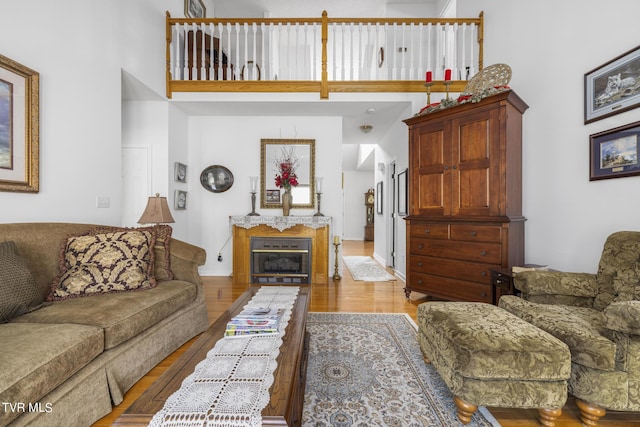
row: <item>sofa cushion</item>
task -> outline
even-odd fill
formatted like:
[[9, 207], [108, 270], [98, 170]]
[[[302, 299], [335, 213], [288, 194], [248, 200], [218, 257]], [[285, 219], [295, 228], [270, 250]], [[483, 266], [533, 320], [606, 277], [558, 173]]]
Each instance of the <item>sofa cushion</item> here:
[[[32, 403], [37, 402], [103, 352], [103, 331], [98, 327], [68, 324], [47, 324], [7, 323], [0, 326], [0, 402], [19, 402]], [[0, 411], [0, 425], [4, 425], [18, 414], [10, 411]]]
[[107, 233], [111, 232], [132, 230], [147, 231], [154, 233], [156, 237], [154, 249], [155, 261], [154, 259], [155, 269], [154, 274], [156, 281], [172, 280], [174, 276], [171, 270], [170, 259], [170, 250], [169, 246], [172, 233], [172, 227], [165, 224], [158, 224], [153, 226], [140, 228], [127, 228], [108, 226], [99, 226], [90, 232], [95, 233]]
[[13, 241], [8, 241], [4, 242], [0, 242], [0, 323], [6, 322], [31, 310], [36, 308], [43, 303], [41, 296], [33, 277], [30, 272], [24, 260], [17, 251], [17, 247]]
[[499, 306], [556, 337], [568, 345], [571, 353], [572, 362], [588, 367], [612, 372], [615, 368], [615, 358], [616, 346], [614, 342], [606, 338], [603, 312], [589, 308], [560, 305], [550, 305], [531, 302], [515, 296], [502, 296], [499, 302]]
[[60, 275], [53, 280], [51, 291], [47, 299], [51, 301], [106, 293], [148, 289], [157, 286], [153, 273], [154, 265], [154, 254], [152, 249], [155, 244], [155, 235], [148, 231], [129, 230], [100, 234], [92, 234], [68, 237], [61, 250]]
[[67, 323], [98, 326], [104, 330], [104, 345], [106, 350], [126, 341], [159, 322], [188, 304], [195, 300], [197, 291], [195, 283], [174, 280], [161, 282], [157, 287], [141, 292], [128, 292], [98, 295], [88, 298], [75, 298], [57, 302], [38, 310], [16, 318], [13, 322], [44, 323]]

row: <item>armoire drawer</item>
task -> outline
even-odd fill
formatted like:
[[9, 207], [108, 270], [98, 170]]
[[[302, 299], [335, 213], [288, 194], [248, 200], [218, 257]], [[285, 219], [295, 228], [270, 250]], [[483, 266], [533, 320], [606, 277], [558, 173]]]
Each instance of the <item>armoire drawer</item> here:
[[502, 230], [500, 226], [489, 226], [466, 224], [451, 224], [450, 229], [450, 236], [451, 240], [464, 241], [493, 242], [501, 242], [501, 236]]
[[491, 281], [491, 274], [490, 269], [497, 269], [501, 267], [496, 264], [488, 264], [448, 259], [437, 258], [419, 255], [410, 255], [409, 260], [409, 270], [419, 273], [425, 273], [439, 276], [448, 277], [490, 285]]
[[436, 223], [416, 222], [412, 222], [410, 228], [410, 236], [414, 237], [436, 239], [449, 239], [449, 225], [447, 224]]
[[426, 274], [420, 273], [410, 272], [408, 278], [406, 289], [413, 290], [429, 295], [455, 301], [474, 301], [492, 303], [492, 298], [491, 287], [487, 285]]
[[417, 238], [410, 239], [410, 251], [409, 255], [425, 255], [440, 258], [445, 258], [469, 261], [490, 264], [501, 264], [501, 243], [477, 242], [479, 243]]

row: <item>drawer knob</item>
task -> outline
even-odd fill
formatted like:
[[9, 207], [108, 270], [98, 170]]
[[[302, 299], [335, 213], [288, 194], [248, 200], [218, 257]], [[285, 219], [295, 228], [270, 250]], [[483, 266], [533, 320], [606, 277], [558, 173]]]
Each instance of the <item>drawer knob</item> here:
[[418, 247], [418, 249], [423, 249], [424, 245], [423, 244], [419, 244]]
[[419, 279], [421, 280], [419, 280], [416, 282], [420, 285], [423, 284], [423, 280]]
[[430, 234], [430, 229], [426, 229], [424, 230], [425, 234]]
[[483, 298], [487, 296], [486, 292], [482, 292], [480, 295], [482, 298], [483, 296]]
[[482, 271], [481, 274], [482, 277], [486, 277], [487, 273], [484, 271]]
[[485, 251], [481, 251], [480, 255], [482, 256], [486, 256], [487, 254], [487, 252]]
[[476, 231], [472, 231], [471, 230], [470, 235], [475, 237], [476, 235], [477, 237], [477, 233]]
[[423, 265], [423, 262], [418, 262], [417, 266], [418, 265], [420, 267], [424, 266]]

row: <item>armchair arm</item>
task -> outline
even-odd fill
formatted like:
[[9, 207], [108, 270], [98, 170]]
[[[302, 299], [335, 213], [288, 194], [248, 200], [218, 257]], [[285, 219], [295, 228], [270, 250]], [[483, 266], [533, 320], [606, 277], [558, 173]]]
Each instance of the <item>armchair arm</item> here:
[[607, 329], [629, 334], [640, 335], [640, 301], [623, 301], [612, 303], [603, 310], [605, 320], [604, 325]]
[[591, 306], [594, 298], [597, 294], [598, 288], [596, 280], [596, 275], [588, 273], [580, 273], [549, 271], [526, 271], [517, 274], [514, 278], [514, 286], [522, 292], [523, 298], [531, 301], [543, 303], [575, 305], [578, 306]]

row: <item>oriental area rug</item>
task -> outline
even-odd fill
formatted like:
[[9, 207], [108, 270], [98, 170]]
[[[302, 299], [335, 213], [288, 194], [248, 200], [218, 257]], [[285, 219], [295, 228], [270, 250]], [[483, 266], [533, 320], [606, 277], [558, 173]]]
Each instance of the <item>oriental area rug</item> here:
[[[451, 393], [434, 368], [424, 362], [417, 339], [417, 328], [412, 319], [404, 314], [308, 313], [307, 328], [310, 334], [310, 347], [302, 421], [303, 427], [350, 427], [361, 426], [408, 427], [445, 427], [461, 425], [456, 416], [456, 409]], [[468, 426], [474, 427], [500, 426], [485, 408], [481, 408], [474, 415]]]
[[343, 260], [349, 271], [353, 279], [357, 281], [394, 281], [397, 279], [390, 274], [377, 262], [369, 256], [344, 256]]

